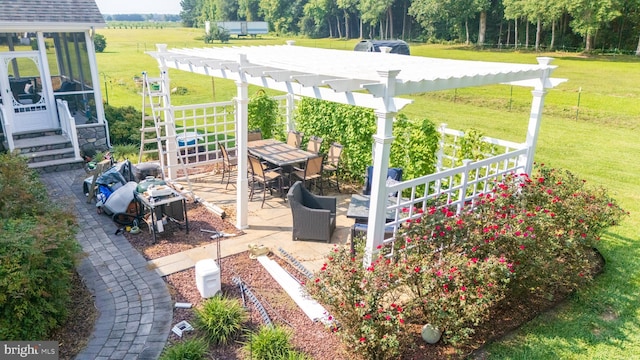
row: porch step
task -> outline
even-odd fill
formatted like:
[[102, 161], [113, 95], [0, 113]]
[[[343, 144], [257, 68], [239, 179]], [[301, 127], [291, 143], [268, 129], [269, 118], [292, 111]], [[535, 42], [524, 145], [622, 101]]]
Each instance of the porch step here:
[[62, 133], [61, 129], [57, 128], [53, 128], [51, 129], [45, 129], [37, 131], [19, 132], [13, 134], [14, 141], [24, 139], [37, 138], [47, 136], [61, 135]]
[[84, 163], [83, 159], [64, 158], [60, 159], [30, 163], [29, 162], [28, 167], [43, 173], [65, 171], [75, 169], [79, 169], [84, 167]]
[[43, 162], [53, 160], [73, 158], [75, 154], [74, 153], [74, 149], [71, 147], [60, 148], [54, 149], [35, 152], [30, 152], [22, 155], [28, 158], [27, 162], [30, 163]]
[[50, 150], [63, 149], [71, 146], [71, 141], [66, 136], [55, 134], [53, 135], [47, 135], [36, 137], [28, 137], [19, 139], [14, 141], [14, 148], [21, 154], [27, 156], [31, 153], [36, 153]]
[[14, 151], [27, 159], [28, 166], [40, 172], [49, 172], [62, 171], [81, 168], [85, 165], [82, 158], [76, 158], [71, 140], [58, 129], [46, 129], [38, 131], [14, 134]]

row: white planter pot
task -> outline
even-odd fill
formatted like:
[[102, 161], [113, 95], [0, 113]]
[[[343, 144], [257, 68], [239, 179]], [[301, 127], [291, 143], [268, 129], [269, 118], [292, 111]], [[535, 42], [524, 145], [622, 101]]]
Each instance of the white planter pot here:
[[442, 334], [441, 330], [435, 327], [430, 324], [425, 324], [422, 328], [421, 334], [424, 341], [428, 343], [429, 344], [433, 344], [437, 343], [440, 339]]

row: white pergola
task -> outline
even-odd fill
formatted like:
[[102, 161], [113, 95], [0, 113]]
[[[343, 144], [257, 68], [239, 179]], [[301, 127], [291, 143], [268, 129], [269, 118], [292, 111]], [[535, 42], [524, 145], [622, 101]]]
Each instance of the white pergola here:
[[238, 169], [237, 186], [237, 228], [248, 228], [247, 123], [248, 86], [250, 84], [287, 93], [373, 109], [377, 118], [377, 130], [374, 136], [374, 158], [367, 247], [368, 254], [373, 254], [383, 241], [387, 192], [386, 181], [392, 137], [393, 120], [396, 113], [412, 101], [398, 96], [450, 89], [506, 83], [532, 87], [533, 96], [526, 139], [528, 149], [526, 172], [531, 173], [546, 91], [563, 80], [549, 78], [555, 67], [550, 65], [551, 58], [544, 57], [538, 58], [538, 64], [520, 64], [440, 59], [384, 53], [375, 53], [300, 47], [289, 41], [287, 45], [275, 46], [227, 47], [182, 49], [167, 49], [166, 45], [158, 45], [157, 51], [148, 53], [157, 59], [161, 72], [171, 68], [236, 81], [238, 109], [236, 115]]

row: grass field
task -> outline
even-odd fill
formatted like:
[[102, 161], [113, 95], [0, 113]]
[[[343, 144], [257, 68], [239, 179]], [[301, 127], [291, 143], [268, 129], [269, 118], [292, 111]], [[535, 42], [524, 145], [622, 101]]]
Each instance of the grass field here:
[[[519, 359], [623, 359], [640, 358], [640, 231], [640, 162], [636, 158], [640, 153], [639, 129], [640, 121], [640, 59], [629, 56], [586, 57], [579, 54], [559, 53], [540, 54], [488, 51], [476, 51], [454, 46], [411, 44], [412, 55], [448, 58], [525, 63], [535, 63], [535, 56], [552, 56], [558, 68], [553, 75], [569, 81], [548, 92], [536, 155], [537, 162], [570, 170], [594, 186], [604, 186], [631, 214], [621, 226], [611, 229], [603, 238], [599, 247], [607, 262], [606, 269], [589, 288], [579, 291], [559, 308], [535, 319], [512, 336], [488, 347], [492, 358]], [[473, 127], [492, 137], [524, 142], [531, 98], [530, 90], [503, 85], [412, 96], [414, 103], [402, 110], [411, 118], [427, 118], [436, 123], [447, 123], [450, 127], [463, 130]], [[144, 71], [157, 75], [157, 64], [145, 51], [154, 50], [154, 43], [165, 43], [171, 47], [204, 47], [200, 31], [180, 28], [166, 29], [108, 29], [98, 30], [108, 39], [106, 52], [98, 55], [98, 64], [109, 93], [109, 104], [116, 106], [131, 105], [140, 108], [141, 100], [132, 78]], [[171, 70], [172, 86], [182, 86], [188, 88], [188, 94], [171, 98], [175, 105], [230, 100], [236, 93], [235, 85], [230, 82]], [[296, 39], [297, 45], [351, 50], [357, 41]], [[252, 45], [283, 44], [286, 39], [265, 37], [256, 39], [231, 39], [230, 45]], [[251, 86], [250, 95], [258, 89]]]

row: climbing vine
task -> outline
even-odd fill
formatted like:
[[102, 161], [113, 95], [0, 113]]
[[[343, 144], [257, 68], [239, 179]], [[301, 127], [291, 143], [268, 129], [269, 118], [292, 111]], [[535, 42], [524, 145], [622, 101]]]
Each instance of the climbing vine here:
[[277, 128], [278, 112], [278, 102], [261, 90], [260, 90], [249, 100], [248, 107], [248, 127], [249, 131], [261, 129], [264, 138], [271, 138], [275, 136], [275, 134], [282, 130]]

